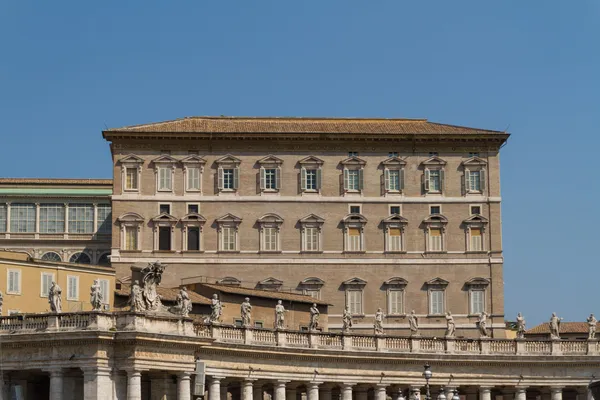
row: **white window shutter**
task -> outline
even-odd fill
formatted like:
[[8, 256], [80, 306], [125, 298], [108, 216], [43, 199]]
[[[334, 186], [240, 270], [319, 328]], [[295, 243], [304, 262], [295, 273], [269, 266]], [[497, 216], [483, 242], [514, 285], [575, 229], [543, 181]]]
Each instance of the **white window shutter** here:
[[265, 174], [266, 176], [266, 171], [264, 167], [261, 167], [260, 170], [260, 189], [263, 190], [266, 188], [266, 182], [265, 184], [266, 179]]
[[322, 171], [321, 169], [317, 169], [316, 172], [316, 182], [317, 190], [320, 190], [321, 188], [321, 183]]
[[348, 169], [345, 168], [344, 171], [344, 190], [348, 190], [349, 186], [349, 174]]
[[404, 168], [401, 168], [399, 171], [399, 190], [402, 191], [403, 191], [404, 187]]
[[389, 191], [390, 189], [390, 177], [389, 170], [386, 168], [384, 171], [384, 187], [386, 191]]
[[464, 185], [465, 189], [464, 191], [465, 193], [469, 193], [471, 190], [471, 186], [470, 171], [469, 169], [465, 169], [464, 178]]
[[223, 169], [224, 168], [220, 167], [218, 169], [218, 188], [219, 190], [223, 190], [224, 188], [224, 182], [223, 173], [224, 175]]
[[486, 171], [485, 169], [481, 169], [480, 172], [480, 187], [482, 192], [485, 191], [486, 187]]
[[301, 182], [300, 187], [301, 185], [301, 190], [303, 191], [307, 189], [306, 176], [306, 168], [304, 167], [302, 167], [300, 173], [301, 173], [300, 178]]
[[443, 192], [444, 192], [445, 186], [445, 182], [444, 184], [445, 178], [444, 169], [440, 169], [439, 173], [440, 185], [440, 191]]
[[430, 187], [430, 173], [429, 169], [425, 169], [424, 174], [424, 188], [425, 192], [428, 192]]
[[364, 179], [363, 181], [364, 174], [364, 170], [362, 169], [360, 169], [358, 174], [359, 184], [359, 190], [363, 190], [364, 188]]
[[280, 168], [276, 168], [275, 173], [275, 187], [278, 191], [279, 190], [281, 186], [280, 177], [281, 174], [279, 173], [281, 172]]
[[233, 170], [233, 189], [236, 190], [238, 189], [239, 185], [239, 167], [235, 167]]

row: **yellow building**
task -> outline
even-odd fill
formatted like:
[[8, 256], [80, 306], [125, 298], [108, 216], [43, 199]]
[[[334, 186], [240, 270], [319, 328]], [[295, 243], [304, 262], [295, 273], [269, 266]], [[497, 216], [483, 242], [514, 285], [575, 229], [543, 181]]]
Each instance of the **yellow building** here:
[[98, 279], [100, 283], [105, 311], [113, 308], [113, 294], [115, 286], [114, 270], [109, 267], [62, 262], [43, 261], [39, 259], [35, 259], [24, 253], [0, 251], [0, 288], [3, 296], [2, 315], [8, 315], [20, 313], [26, 313], [49, 312], [48, 291], [52, 282], [56, 282], [62, 290], [62, 312], [88, 311], [92, 309], [90, 302], [90, 289], [94, 280]]

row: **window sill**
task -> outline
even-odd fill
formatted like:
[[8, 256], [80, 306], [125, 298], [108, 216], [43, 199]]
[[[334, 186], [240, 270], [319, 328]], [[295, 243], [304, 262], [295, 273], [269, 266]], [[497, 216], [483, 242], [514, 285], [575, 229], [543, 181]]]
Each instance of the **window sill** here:
[[441, 314], [429, 314], [425, 317], [428, 318], [441, 318], [445, 317], [445, 314], [443, 313]]
[[364, 318], [365, 316], [365, 314], [351, 314], [351, 317], [356, 318]]
[[407, 254], [407, 251], [403, 250], [400, 250], [396, 251], [385, 251], [384, 254]]
[[384, 317], [389, 318], [406, 318], [407, 315], [405, 314], [388, 314]]
[[139, 193], [139, 189], [123, 189], [123, 193]]
[[218, 250], [217, 253], [221, 254], [225, 254], [240, 253], [240, 251], [238, 250]]
[[202, 193], [201, 189], [186, 189], [185, 192], [186, 193], [200, 194]]
[[153, 253], [158, 253], [165, 254], [172, 253], [176, 253], [176, 251], [174, 250], [153, 250]]
[[133, 250], [123, 249], [125, 250], [120, 250], [120, 253], [142, 253], [142, 250]]
[[485, 250], [470, 250], [465, 252], [468, 254], [485, 254], [489, 253]]
[[158, 192], [156, 193], [173, 193], [173, 190], [171, 189], [161, 189], [156, 191]]
[[20, 292], [8, 292], [7, 290], [6, 294], [9, 295], [17, 295], [19, 296], [23, 294]]
[[353, 251], [350, 250], [342, 252], [345, 254], [364, 254], [367, 252], [364, 250], [359, 250]]
[[321, 250], [303, 250], [302, 249], [301, 254], [321, 254], [324, 252]]
[[283, 252], [280, 250], [261, 250], [260, 249], [259, 254], [280, 254]]
[[445, 254], [448, 252], [443, 250], [442, 250], [440, 251], [426, 251], [423, 253], [428, 254]]
[[195, 254], [195, 253], [199, 254], [204, 253], [204, 250], [183, 250], [182, 253], [187, 254]]

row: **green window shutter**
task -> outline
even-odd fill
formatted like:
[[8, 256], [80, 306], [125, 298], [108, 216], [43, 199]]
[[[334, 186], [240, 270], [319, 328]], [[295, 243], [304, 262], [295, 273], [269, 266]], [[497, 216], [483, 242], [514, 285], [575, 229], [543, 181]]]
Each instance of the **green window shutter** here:
[[219, 190], [223, 190], [224, 186], [223, 172], [223, 168], [219, 166], [218, 171], [218, 185], [217, 185]]
[[485, 169], [481, 169], [480, 174], [480, 183], [481, 191], [484, 192], [486, 188], [486, 171]]
[[233, 170], [234, 175], [233, 178], [233, 189], [236, 190], [238, 189], [239, 185], [239, 167], [235, 167]]
[[430, 185], [430, 173], [429, 169], [425, 169], [424, 174], [424, 191], [427, 192], [429, 191]]
[[344, 180], [343, 187], [344, 185], [344, 190], [348, 190], [349, 186], [349, 173], [347, 169], [344, 169]]
[[301, 190], [303, 191], [307, 189], [306, 178], [306, 169], [303, 167], [302, 167], [300, 172], [301, 184]]
[[266, 176], [266, 172], [264, 167], [261, 167], [260, 170], [260, 181], [259, 185], [261, 190], [264, 190], [266, 187], [266, 182], [265, 184]]
[[385, 185], [385, 190], [388, 191], [390, 190], [390, 177], [389, 170], [386, 168], [384, 171], [385, 181], [384, 179]]
[[399, 171], [399, 190], [402, 191], [404, 190], [404, 168], [401, 168]]
[[275, 185], [277, 190], [279, 190], [281, 186], [280, 178], [281, 172], [280, 168], [277, 168], [275, 171], [275, 181], [276, 179]]

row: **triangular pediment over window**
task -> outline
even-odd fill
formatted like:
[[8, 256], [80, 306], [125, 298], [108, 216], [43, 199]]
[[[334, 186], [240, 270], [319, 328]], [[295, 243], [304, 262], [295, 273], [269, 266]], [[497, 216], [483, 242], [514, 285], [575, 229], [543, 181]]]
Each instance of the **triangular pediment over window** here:
[[468, 286], [486, 286], [490, 283], [488, 279], [480, 277], [475, 277], [464, 283]]
[[257, 161], [258, 164], [274, 164], [279, 165], [283, 163], [283, 160], [273, 155], [269, 155]]
[[464, 166], [483, 166], [487, 165], [487, 162], [483, 159], [479, 157], [472, 157], [468, 159], [463, 161], [461, 164]]
[[468, 225], [471, 224], [487, 224], [488, 222], [488, 220], [484, 217], [480, 215], [474, 215], [464, 220], [463, 223]]
[[177, 160], [169, 155], [162, 155], [152, 160], [152, 163], [157, 164], [172, 164], [177, 162]]
[[357, 277], [353, 277], [355, 278], [352, 278], [343, 282], [343, 285], [348, 286], [365, 286], [367, 283], [367, 281]]
[[241, 286], [241, 284], [242, 282], [238, 279], [234, 277], [226, 277], [216, 281], [217, 284], [225, 285], [230, 286]]
[[406, 165], [406, 161], [403, 160], [398, 157], [390, 157], [381, 162], [381, 165], [388, 166], [402, 166]]
[[443, 166], [447, 164], [447, 162], [437, 156], [433, 156], [425, 160], [421, 163], [421, 165], [428, 166]]
[[256, 222], [263, 223], [281, 223], [284, 221], [279, 215], [272, 213], [267, 213], [259, 218]]
[[217, 219], [216, 218], [216, 222], [220, 223], [225, 222], [233, 222], [238, 223], [242, 221], [242, 219], [230, 213], [228, 213]]
[[123, 214], [117, 218], [117, 221], [122, 222], [144, 222], [144, 218], [138, 214], [133, 212], [129, 212]]
[[450, 283], [449, 282], [441, 278], [437, 277], [435, 278], [430, 280], [426, 282], [426, 285], [431, 286], [446, 286]]
[[431, 215], [427, 217], [423, 220], [423, 223], [428, 224], [436, 224], [434, 223], [443, 224], [447, 224], [448, 220], [444, 215], [440, 214], [434, 214], [436, 215]]
[[121, 164], [141, 164], [145, 161], [143, 159], [133, 154], [130, 154], [120, 159], [119, 162]]
[[397, 214], [393, 214], [383, 219], [382, 222], [384, 224], [407, 224], [408, 220], [405, 218]]
[[325, 220], [322, 218], [314, 214], [310, 214], [300, 219], [299, 221], [301, 224], [308, 223], [313, 223], [320, 224], [324, 223]]
[[202, 223], [206, 222], [206, 219], [201, 215], [197, 213], [190, 213], [182, 217], [180, 221], [183, 223], [190, 222], [202, 222]]
[[206, 160], [201, 157], [197, 155], [189, 155], [189, 156], [185, 158], [180, 161], [183, 164], [198, 164], [202, 165], [206, 164]]
[[165, 212], [162, 213], [152, 218], [151, 221], [156, 222], [170, 222], [174, 223], [179, 222], [177, 218]]
[[308, 164], [315, 165], [323, 165], [324, 163], [324, 161], [314, 156], [308, 156], [299, 161], [298, 163], [302, 165]]
[[408, 283], [408, 281], [403, 278], [399, 277], [392, 277], [384, 282], [385, 285], [390, 286], [406, 286]]
[[241, 162], [241, 160], [229, 154], [228, 154], [216, 160], [215, 163], [220, 164], [240, 164]]
[[305, 286], [309, 285], [314, 286], [322, 286], [326, 283], [323, 280], [317, 277], [310, 277], [305, 279], [300, 282], [300, 285]]
[[344, 160], [340, 162], [340, 164], [345, 165], [358, 165], [362, 166], [366, 165], [366, 161], [363, 160], [356, 156], [351, 156], [353, 157], [349, 157]]
[[273, 277], [269, 277], [269, 278], [262, 280], [257, 283], [260, 285], [282, 285], [283, 283], [284, 282], [280, 280]]
[[347, 214], [342, 221], [345, 223], [366, 223], [369, 221], [361, 214], [356, 214], [350, 213], [352, 214]]

